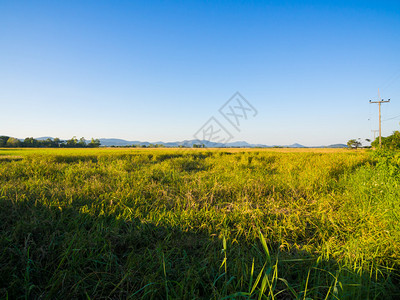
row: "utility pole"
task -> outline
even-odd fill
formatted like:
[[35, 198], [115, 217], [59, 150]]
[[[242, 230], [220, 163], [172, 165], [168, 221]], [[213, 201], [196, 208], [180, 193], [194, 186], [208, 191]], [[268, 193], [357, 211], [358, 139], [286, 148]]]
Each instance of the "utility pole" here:
[[378, 130], [372, 130], [370, 131], [374, 133], [374, 141], [376, 138], [376, 133], [380, 131]]
[[379, 147], [381, 147], [381, 105], [382, 103], [386, 103], [390, 102], [390, 99], [386, 100], [386, 101], [382, 99], [383, 100], [377, 101], [373, 101], [371, 100], [368, 102], [373, 103], [377, 103], [379, 106]]

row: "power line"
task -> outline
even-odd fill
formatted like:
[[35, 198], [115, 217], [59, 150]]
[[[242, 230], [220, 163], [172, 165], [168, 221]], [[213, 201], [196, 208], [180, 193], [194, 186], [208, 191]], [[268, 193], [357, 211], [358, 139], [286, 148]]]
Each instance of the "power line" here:
[[398, 116], [392, 117], [381, 121], [383, 122], [395, 119], [400, 117], [400, 115], [396, 115]]
[[396, 80], [400, 78], [400, 69], [398, 70], [391, 76], [389, 80], [387, 80], [383, 87], [383, 90], [385, 90], [393, 84]]

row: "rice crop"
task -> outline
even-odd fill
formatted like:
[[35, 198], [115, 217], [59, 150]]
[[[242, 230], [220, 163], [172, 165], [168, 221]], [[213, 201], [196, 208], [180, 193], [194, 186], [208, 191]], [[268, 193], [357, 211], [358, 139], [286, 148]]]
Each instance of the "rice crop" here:
[[400, 222], [399, 156], [359, 151], [312, 149], [291, 151], [284, 149], [221, 149], [217, 150], [191, 149], [101, 149], [0, 149], [0, 298], [9, 299], [248, 299], [395, 299], [400, 297]]

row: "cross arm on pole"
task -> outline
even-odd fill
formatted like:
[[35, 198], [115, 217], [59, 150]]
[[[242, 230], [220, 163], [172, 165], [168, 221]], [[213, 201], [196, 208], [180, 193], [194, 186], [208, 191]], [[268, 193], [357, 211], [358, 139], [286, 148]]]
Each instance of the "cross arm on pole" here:
[[383, 100], [379, 101], [375, 101], [369, 100], [370, 103], [385, 103], [390, 102], [390, 99], [386, 100], [381, 99]]
[[386, 103], [390, 102], [390, 99], [386, 100], [383, 100], [383, 99], [379, 101], [373, 101], [371, 100], [368, 102], [373, 103], [377, 103], [379, 107], [379, 146], [380, 148], [382, 143], [381, 130], [381, 105], [382, 103]]

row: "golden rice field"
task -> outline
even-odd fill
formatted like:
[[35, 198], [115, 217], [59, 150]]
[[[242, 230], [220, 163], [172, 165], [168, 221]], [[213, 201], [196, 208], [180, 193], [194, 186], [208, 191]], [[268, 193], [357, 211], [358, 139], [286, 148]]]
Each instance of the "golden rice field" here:
[[400, 156], [396, 153], [375, 153], [342, 149], [131, 149], [102, 148], [98, 149], [0, 149], [0, 298], [9, 299], [317, 299], [396, 299], [400, 297], [400, 193], [399, 184]]

